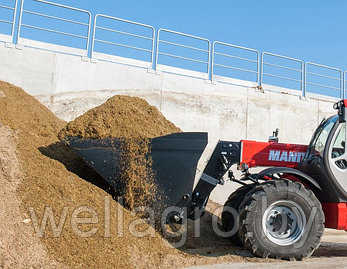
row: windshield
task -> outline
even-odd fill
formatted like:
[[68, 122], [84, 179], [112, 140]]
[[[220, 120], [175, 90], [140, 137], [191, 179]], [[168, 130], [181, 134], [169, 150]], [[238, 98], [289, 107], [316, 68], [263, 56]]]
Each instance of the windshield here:
[[338, 116], [333, 116], [326, 120], [321, 123], [318, 127], [311, 141], [307, 152], [304, 159], [308, 159], [313, 157], [315, 156], [319, 156], [323, 157], [323, 155], [326, 143], [331, 130], [338, 119]]

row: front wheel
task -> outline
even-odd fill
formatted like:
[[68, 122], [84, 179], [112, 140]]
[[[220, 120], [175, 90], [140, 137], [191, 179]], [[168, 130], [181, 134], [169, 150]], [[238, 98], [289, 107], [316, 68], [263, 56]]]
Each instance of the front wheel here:
[[266, 182], [257, 186], [250, 192], [246, 196], [239, 208], [240, 220], [239, 236], [244, 246], [256, 256], [290, 260], [300, 260], [305, 257], [309, 257], [320, 244], [322, 236], [324, 232], [324, 215], [319, 201], [311, 191], [307, 189], [300, 183], [287, 180], [275, 180]]

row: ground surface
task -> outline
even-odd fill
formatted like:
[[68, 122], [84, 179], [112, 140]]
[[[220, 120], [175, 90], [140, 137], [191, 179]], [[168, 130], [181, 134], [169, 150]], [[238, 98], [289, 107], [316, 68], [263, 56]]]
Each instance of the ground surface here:
[[[285, 261], [269, 263], [268, 262], [264, 263], [254, 263], [252, 262], [248, 263], [240, 262], [232, 263], [228, 263], [191, 267], [188, 268], [192, 269], [199, 269], [197, 268], [206, 269], [222, 269], [231, 268], [235, 269], [252, 268], [310, 268], [347, 268], [347, 232], [342, 231], [338, 231], [327, 229], [323, 238], [320, 248], [316, 251], [312, 257], [300, 262], [287, 262]], [[246, 252], [244, 253], [240, 250], [239, 255], [247, 255]], [[213, 254], [217, 256], [221, 254], [215, 253]]]

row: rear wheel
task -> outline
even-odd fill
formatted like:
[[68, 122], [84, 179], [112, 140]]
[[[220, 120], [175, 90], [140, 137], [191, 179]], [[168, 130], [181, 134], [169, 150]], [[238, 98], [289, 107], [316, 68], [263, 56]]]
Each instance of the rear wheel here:
[[324, 215], [319, 201], [311, 191], [307, 189], [300, 183], [287, 180], [276, 180], [266, 182], [257, 186], [250, 192], [246, 196], [239, 209], [240, 219], [239, 238], [246, 248], [256, 256], [290, 260], [300, 260], [305, 257], [309, 257], [320, 244], [321, 238], [324, 232]]
[[230, 232], [230, 237], [229, 237], [233, 245], [238, 246], [242, 246], [242, 242], [240, 240], [238, 233], [238, 212], [240, 205], [244, 199], [246, 194], [253, 188], [254, 188], [254, 185], [249, 185], [247, 186], [243, 186], [239, 188], [229, 196], [228, 200], [225, 202], [224, 207], [221, 218], [222, 220], [222, 227], [225, 232]]

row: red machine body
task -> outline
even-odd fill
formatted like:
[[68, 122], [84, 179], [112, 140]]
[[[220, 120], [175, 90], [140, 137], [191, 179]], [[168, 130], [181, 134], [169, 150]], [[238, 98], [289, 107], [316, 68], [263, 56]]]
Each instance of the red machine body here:
[[296, 168], [299, 162], [301, 162], [307, 150], [308, 146], [304, 145], [294, 144], [289, 144], [273, 142], [260, 142], [245, 140], [241, 140], [242, 145], [241, 160], [240, 164], [247, 164], [249, 168], [260, 166], [285, 167]]
[[325, 215], [325, 227], [328, 228], [339, 230], [343, 230], [347, 231], [347, 203], [322, 203], [322, 207]]

